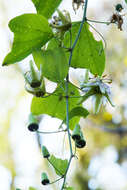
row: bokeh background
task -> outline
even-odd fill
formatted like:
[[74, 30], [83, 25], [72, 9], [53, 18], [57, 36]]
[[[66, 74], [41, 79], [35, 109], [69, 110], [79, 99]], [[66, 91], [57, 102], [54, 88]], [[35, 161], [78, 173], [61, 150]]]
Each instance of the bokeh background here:
[[[111, 85], [112, 96], [115, 107], [114, 109], [109, 105], [103, 107], [98, 115], [92, 115], [91, 100], [88, 100], [84, 105], [91, 113], [86, 120], [81, 119], [80, 123], [81, 123], [87, 143], [86, 148], [77, 151], [78, 160], [74, 158], [68, 176], [68, 184], [74, 186], [76, 190], [127, 190], [127, 52], [127, 16], [124, 15], [123, 31], [119, 31], [115, 25], [92, 24], [103, 36], [106, 41], [107, 47], [106, 58], [106, 68], [105, 72], [108, 78], [112, 78], [113, 81]], [[67, 138], [64, 134], [56, 135], [41, 135], [30, 133], [27, 128], [28, 115], [30, 111], [30, 106], [32, 95], [27, 93], [24, 89], [24, 81], [22, 73], [22, 70], [27, 68], [28, 62], [31, 57], [30, 56], [18, 64], [15, 64], [8, 67], [4, 67], [0, 66], [0, 150], [0, 190], [12, 190], [19, 188], [22, 190], [28, 190], [31, 185], [38, 190], [46, 189], [47, 190], [58, 190], [60, 183], [55, 184], [51, 186], [43, 187], [40, 182], [40, 176], [42, 171], [47, 171], [50, 178], [52, 181], [56, 177], [52, 169], [45, 160], [43, 160], [40, 148], [41, 144], [46, 145], [50, 151], [59, 157], [66, 158], [69, 152]], [[6, 1], [0, 0], [0, 62], [2, 63], [4, 57], [10, 49], [14, 35], [9, 31], [8, 24], [10, 19], [21, 14], [35, 12], [35, 8], [30, 0], [12, 0]], [[88, 9], [88, 18], [103, 21], [108, 21], [113, 13], [115, 5], [118, 3], [122, 3], [124, 8], [124, 13], [127, 14], [127, 7], [124, 1], [110, 0], [89, 0]], [[40, 126], [41, 129], [48, 131], [57, 129], [61, 121], [58, 120], [45, 115], [42, 118]], [[78, 10], [76, 16], [72, 8], [72, 1], [64, 0], [63, 1], [60, 7], [61, 10], [65, 9], [69, 11], [73, 20], [81, 20], [82, 16], [82, 7]], [[71, 79], [77, 85], [82, 78], [84, 73], [79, 70], [71, 70]], [[96, 32], [92, 30], [96, 38], [100, 40], [100, 36]]]

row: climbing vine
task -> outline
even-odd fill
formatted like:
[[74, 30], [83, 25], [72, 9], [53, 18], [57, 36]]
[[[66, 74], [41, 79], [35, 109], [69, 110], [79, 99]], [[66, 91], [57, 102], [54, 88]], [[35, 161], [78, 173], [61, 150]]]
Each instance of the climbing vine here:
[[[82, 103], [92, 96], [94, 100], [93, 105], [93, 111], [96, 115], [99, 111], [101, 106], [107, 102], [114, 106], [111, 99], [110, 85], [112, 80], [103, 74], [105, 67], [105, 59], [106, 43], [104, 37], [90, 24], [93, 22], [106, 25], [115, 24], [119, 30], [122, 30], [123, 20], [124, 14], [121, 13], [124, 7], [120, 4], [115, 5], [115, 10], [108, 21], [101, 21], [91, 20], [87, 18], [88, 4], [88, 0], [72, 0], [72, 6], [76, 15], [78, 7], [83, 6], [83, 13], [82, 20], [77, 22], [72, 22], [70, 14], [66, 10], [62, 11], [57, 8], [63, 0], [53, 1], [55, 0], [32, 0], [37, 12], [36, 14], [25, 14], [15, 17], [9, 23], [9, 28], [14, 34], [14, 40], [12, 46], [11, 52], [7, 54], [3, 62], [3, 67], [21, 61], [29, 55], [32, 54], [33, 58], [29, 63], [29, 70], [23, 74], [25, 81], [25, 88], [27, 92], [33, 94], [33, 98], [31, 104], [31, 112], [29, 116], [29, 122], [28, 127], [29, 131], [41, 134], [63, 133], [67, 133], [68, 137], [70, 156], [69, 158], [64, 160], [56, 157], [50, 153], [46, 146], [42, 145], [42, 152], [43, 156], [53, 167], [59, 178], [52, 182], [49, 180], [48, 175], [42, 171], [41, 180], [42, 185], [48, 185], [62, 180], [60, 190], [73, 190], [73, 187], [69, 187], [66, 180], [72, 159], [76, 157], [76, 149], [86, 147], [86, 141], [79, 122], [81, 117], [85, 118], [89, 115], [89, 111], [83, 107]], [[40, 131], [39, 128], [38, 116], [42, 114], [46, 114], [61, 120], [61, 124], [58, 131], [46, 132]], [[85, 72], [84, 80], [78, 87], [70, 81], [69, 69], [72, 68], [80, 68], [85, 69], [84, 74]], [[56, 89], [51, 93], [46, 90], [46, 79], [56, 83], [57, 85]], [[91, 26], [100, 36], [102, 40], [96, 41], [90, 29]], [[76, 146], [73, 151], [72, 143]], [[66, 123], [66, 128], [62, 127]]]

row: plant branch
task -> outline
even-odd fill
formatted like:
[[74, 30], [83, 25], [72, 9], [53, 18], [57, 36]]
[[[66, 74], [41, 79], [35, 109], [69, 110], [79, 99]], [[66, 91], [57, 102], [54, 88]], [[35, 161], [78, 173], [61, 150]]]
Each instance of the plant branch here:
[[37, 133], [46, 134], [50, 134], [57, 133], [66, 132], [68, 130], [66, 129], [64, 130], [52, 131], [51, 132], [45, 131], [37, 131]]
[[112, 23], [109, 21], [99, 21], [88, 19], [86, 18], [87, 21], [100, 24], [104, 24], [108, 25]]
[[[64, 175], [64, 178], [61, 190], [63, 190], [65, 186], [67, 174], [71, 163], [73, 156], [74, 158], [72, 147], [71, 137], [70, 133], [69, 124], [69, 93], [68, 89], [69, 85], [69, 75], [67, 75], [66, 80], [66, 118], [67, 130], [69, 143], [70, 149], [70, 156], [68, 164], [66, 171]], [[69, 61], [68, 65], [71, 66], [72, 57], [73, 53], [73, 51], [77, 43], [81, 33], [81, 31], [83, 27], [84, 23], [86, 20], [86, 16], [87, 8], [88, 0], [86, 0], [85, 3], [84, 8], [84, 12], [82, 21], [80, 25], [80, 27], [75, 40], [73, 44], [74, 45], [71, 45], [72, 43], [72, 39], [71, 30], [70, 33], [70, 40], [71, 49], [70, 54]]]
[[62, 177], [60, 178], [59, 178], [56, 180], [46, 185], [50, 185], [55, 183], [61, 180], [63, 177]]

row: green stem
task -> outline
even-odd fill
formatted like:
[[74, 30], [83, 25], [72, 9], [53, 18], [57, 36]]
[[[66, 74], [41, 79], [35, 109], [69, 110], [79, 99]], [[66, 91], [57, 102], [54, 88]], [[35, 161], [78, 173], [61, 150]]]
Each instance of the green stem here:
[[51, 134], [55, 133], [66, 132], [68, 130], [64, 129], [66, 130], [62, 130], [47, 132], [49, 131], [45, 132], [47, 131], [37, 131], [37, 133], [46, 134]]
[[[75, 47], [79, 38], [81, 31], [85, 21], [86, 21], [86, 16], [87, 8], [88, 0], [86, 0], [84, 7], [84, 12], [82, 21], [77, 35], [74, 43], [72, 47], [72, 53], [73, 51], [73, 50]], [[70, 56], [71, 58], [71, 55]], [[71, 61], [71, 60], [70, 59], [70, 61]]]
[[[66, 80], [66, 118], [67, 130], [69, 143], [70, 149], [70, 158], [68, 164], [68, 166], [64, 175], [64, 178], [61, 190], [63, 190], [65, 186], [67, 174], [71, 163], [73, 156], [74, 158], [72, 147], [71, 137], [70, 133], [69, 124], [69, 94], [68, 90], [69, 84], [69, 75], [67, 75]], [[86, 20], [86, 16], [87, 8], [88, 0], [86, 0], [85, 3], [84, 8], [84, 12], [82, 22], [81, 22], [79, 30], [75, 40], [71, 48], [69, 60], [69, 66], [71, 65], [72, 55], [73, 55], [73, 51], [77, 43], [81, 33], [81, 31], [83, 27], [84, 23]], [[71, 42], [71, 37], [70, 40]]]
[[72, 157], [73, 153], [72, 148], [71, 137], [69, 127], [69, 102], [68, 98], [69, 100], [68, 91], [68, 77], [67, 75], [66, 86], [66, 118], [67, 130], [69, 142], [70, 150], [70, 154]]
[[104, 22], [106, 21], [99, 21], [88, 19], [86, 19], [87, 21], [95, 23], [104, 24], [108, 25], [112, 23], [110, 21]]
[[65, 173], [64, 176], [63, 184], [61, 190], [63, 190], [66, 182], [67, 173], [69, 169], [71, 162], [71, 161], [73, 157], [73, 155], [72, 155], [69, 160], [67, 168]]
[[60, 178], [48, 184], [49, 185], [53, 184], [61, 180], [63, 177]]

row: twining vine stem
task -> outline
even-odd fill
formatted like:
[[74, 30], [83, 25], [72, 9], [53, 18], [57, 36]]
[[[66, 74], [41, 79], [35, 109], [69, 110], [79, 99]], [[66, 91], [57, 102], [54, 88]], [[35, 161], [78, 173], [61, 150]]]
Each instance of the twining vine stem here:
[[[73, 152], [72, 147], [71, 137], [69, 127], [69, 75], [67, 75], [66, 80], [66, 119], [67, 131], [69, 143], [70, 151], [70, 156], [68, 164], [66, 171], [64, 175], [64, 178], [61, 190], [63, 190], [65, 186], [66, 181], [67, 173], [69, 169], [72, 159], [74, 156]], [[81, 31], [86, 20], [86, 14], [87, 10], [88, 0], [86, 0], [84, 6], [84, 10], [82, 22], [81, 22], [79, 30], [75, 40], [73, 44], [70, 49], [70, 55], [68, 64], [70, 67], [72, 58], [73, 52], [73, 51], [77, 43], [80, 36]], [[70, 41], [72, 41], [71, 35], [71, 31], [70, 34]]]
[[111, 21], [100, 21], [88, 19], [86, 19], [87, 21], [100, 24], [107, 24], [107, 25], [111, 24]]

